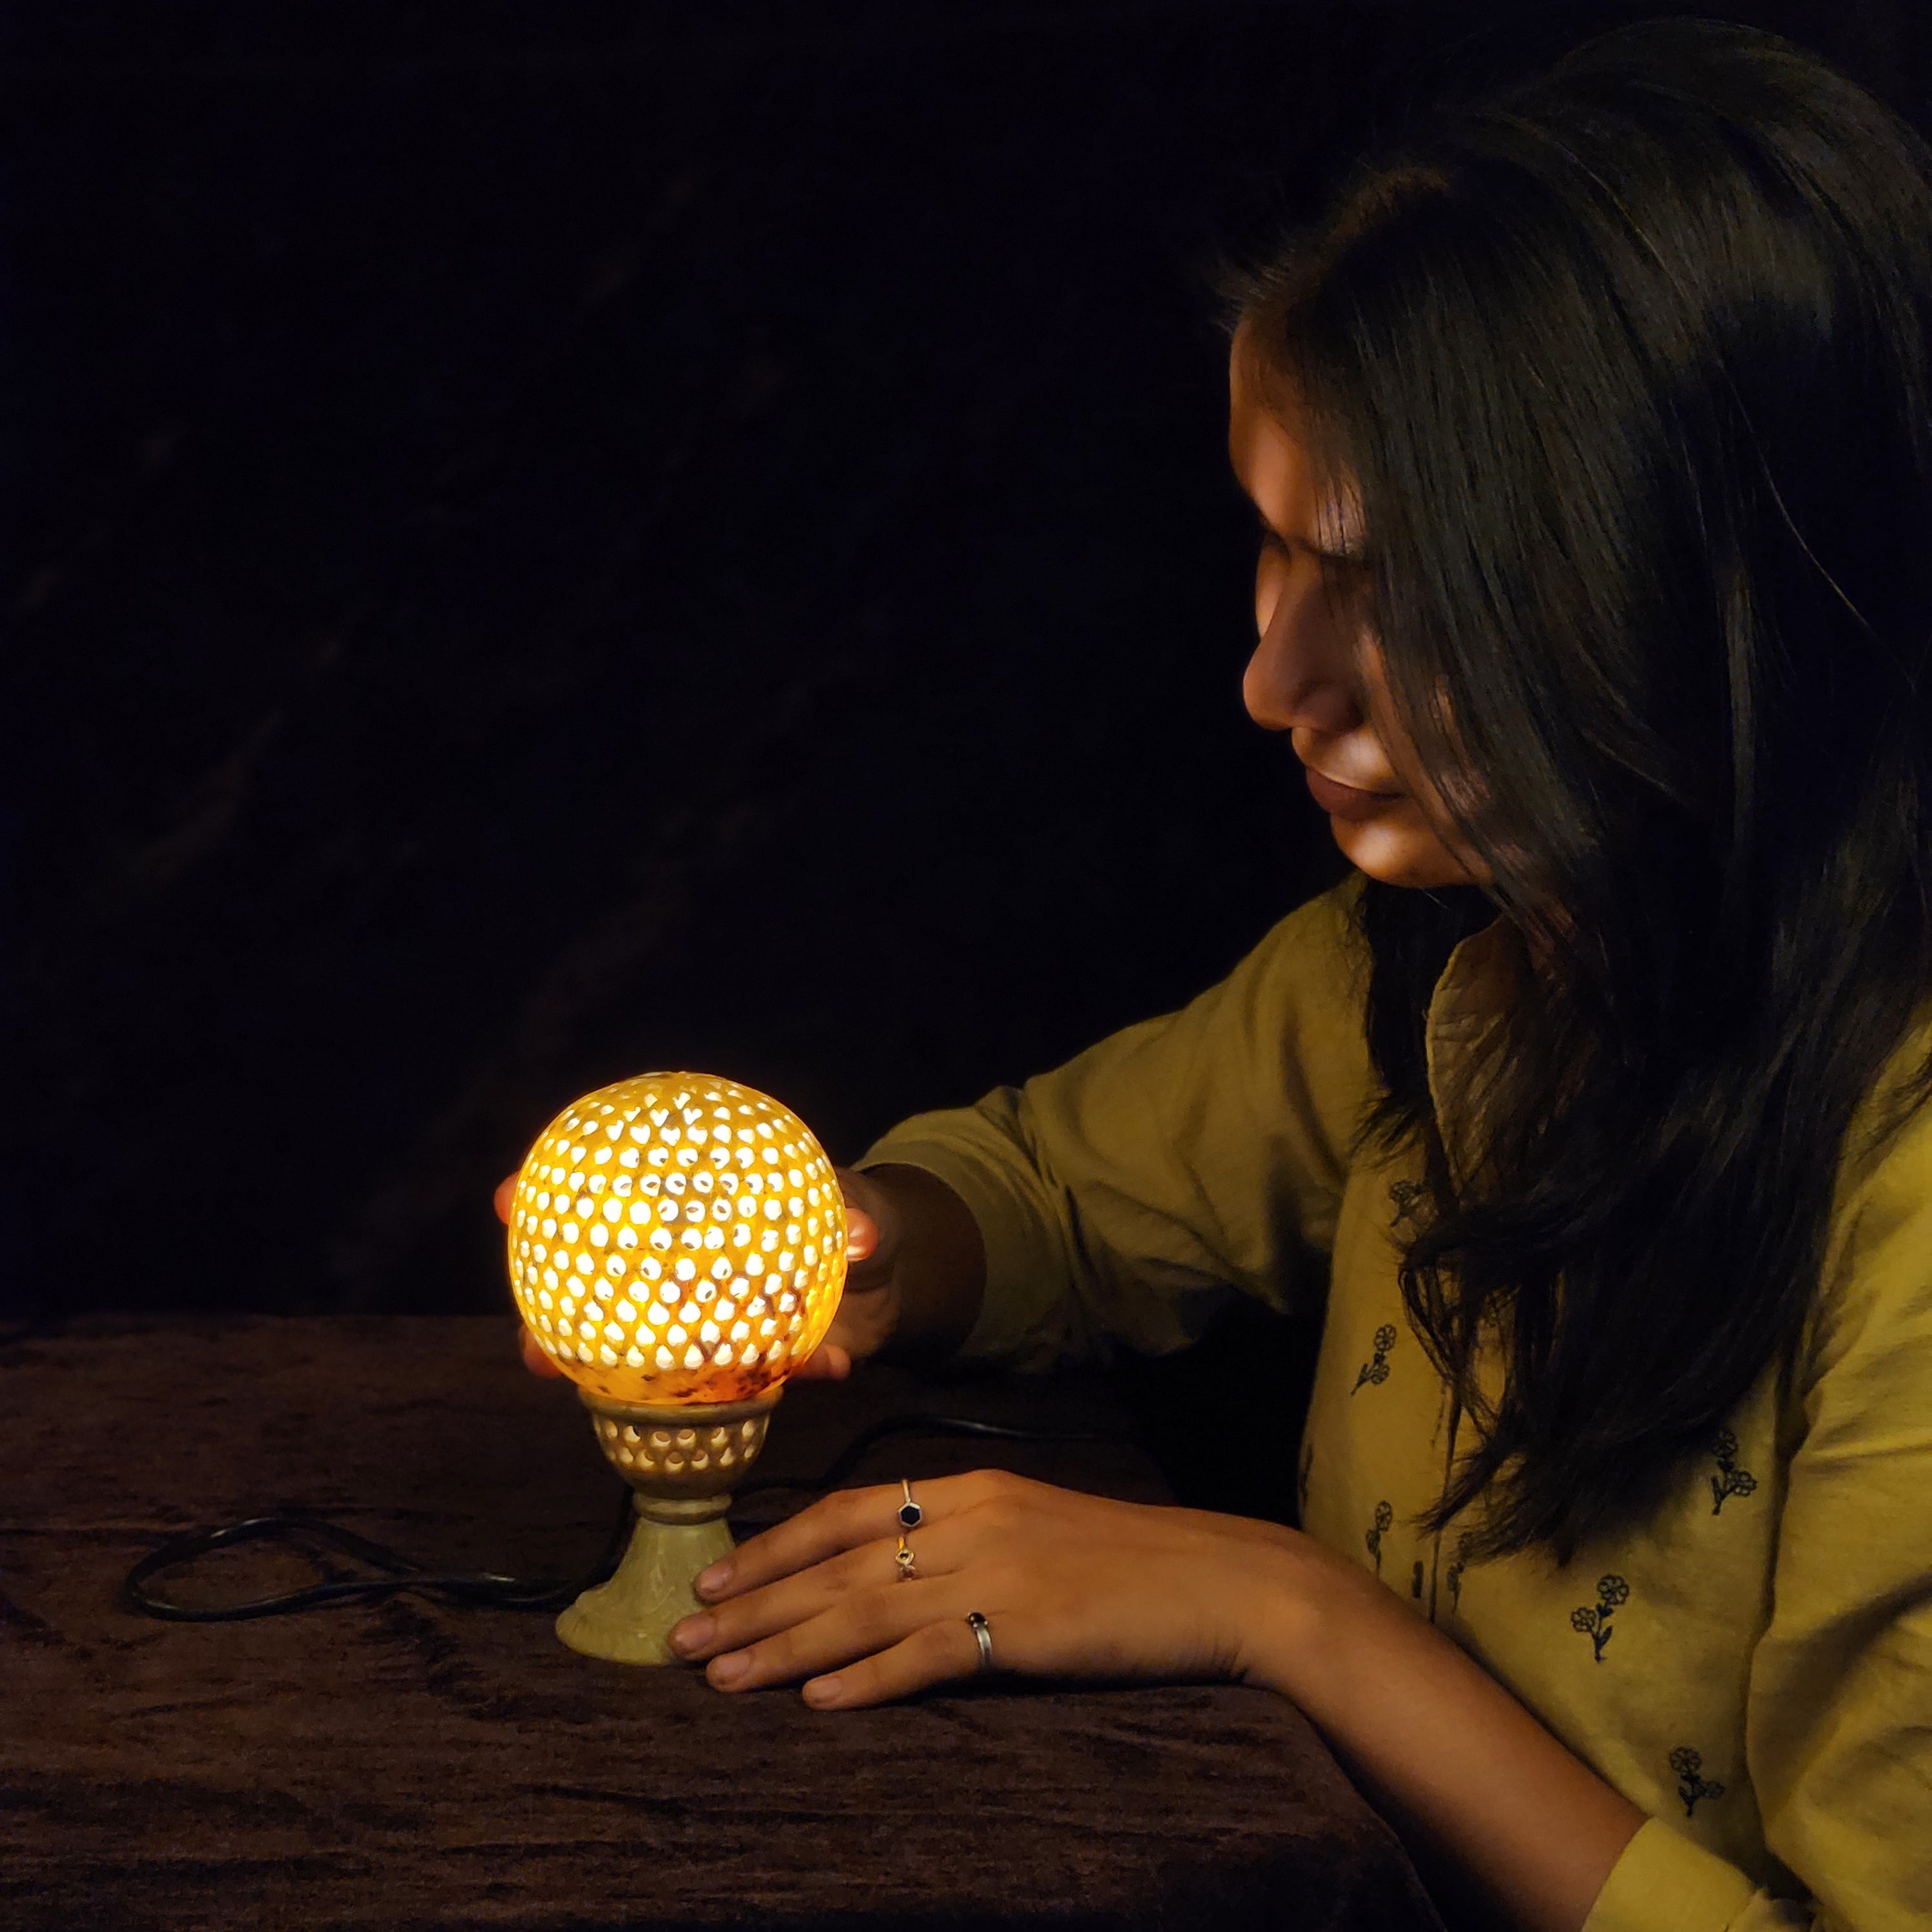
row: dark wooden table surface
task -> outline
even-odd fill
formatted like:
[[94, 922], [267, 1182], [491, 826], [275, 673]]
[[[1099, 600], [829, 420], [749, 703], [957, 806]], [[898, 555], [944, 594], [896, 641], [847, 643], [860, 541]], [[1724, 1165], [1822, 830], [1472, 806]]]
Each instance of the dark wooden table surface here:
[[[544, 1614], [451, 1606], [415, 1594], [229, 1624], [164, 1624], [122, 1607], [125, 1571], [167, 1536], [293, 1502], [441, 1566], [562, 1577], [596, 1562], [620, 1493], [573, 1397], [520, 1370], [507, 1318], [98, 1318], [0, 1347], [0, 1927], [124, 1932], [352, 1928], [938, 1925], [1429, 1927], [1439, 1924], [1399, 1844], [1285, 1700], [1235, 1685], [1096, 1688], [988, 1678], [874, 1712], [814, 1714], [789, 1690], [726, 1698], [684, 1667], [644, 1671], [583, 1660], [556, 1642]], [[1114, 1432], [1122, 1423], [1106, 1384], [1090, 1378], [994, 1378], [946, 1388], [872, 1370], [844, 1387], [790, 1390], [774, 1422], [765, 1473], [815, 1473], [869, 1420], [908, 1408]], [[1127, 1442], [983, 1446], [904, 1436], [872, 1450], [857, 1480], [932, 1476], [985, 1462], [1124, 1498], [1164, 1498], [1154, 1466]], [[225, 1551], [172, 1585], [178, 1598], [225, 1600], [314, 1580], [314, 1566], [295, 1552]], [[746, 1516], [790, 1506], [776, 1494], [745, 1499]]]

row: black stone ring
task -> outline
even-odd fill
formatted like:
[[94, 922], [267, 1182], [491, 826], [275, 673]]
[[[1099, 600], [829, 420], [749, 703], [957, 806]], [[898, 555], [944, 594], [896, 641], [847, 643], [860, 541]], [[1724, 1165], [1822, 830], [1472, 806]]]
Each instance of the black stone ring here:
[[908, 1479], [902, 1478], [904, 1500], [897, 1510], [897, 1519], [902, 1528], [908, 1530], [918, 1527], [924, 1519], [922, 1507], [913, 1499]]

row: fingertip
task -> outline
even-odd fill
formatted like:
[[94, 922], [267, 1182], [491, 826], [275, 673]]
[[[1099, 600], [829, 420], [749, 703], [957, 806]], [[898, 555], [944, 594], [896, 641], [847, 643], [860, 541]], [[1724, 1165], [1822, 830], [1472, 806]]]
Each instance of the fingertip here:
[[560, 1378], [563, 1372], [543, 1348], [526, 1324], [520, 1329], [519, 1348], [524, 1365], [531, 1373], [544, 1378]]
[[493, 1203], [497, 1217], [507, 1226], [510, 1220], [519, 1175], [513, 1174], [500, 1183], [493, 1194]]
[[825, 1344], [798, 1364], [792, 1372], [791, 1379], [841, 1380], [848, 1378], [851, 1367], [849, 1355], [836, 1345]]
[[877, 1224], [868, 1214], [848, 1206], [847, 1212], [847, 1257], [848, 1261], [868, 1259], [876, 1252], [878, 1239]]

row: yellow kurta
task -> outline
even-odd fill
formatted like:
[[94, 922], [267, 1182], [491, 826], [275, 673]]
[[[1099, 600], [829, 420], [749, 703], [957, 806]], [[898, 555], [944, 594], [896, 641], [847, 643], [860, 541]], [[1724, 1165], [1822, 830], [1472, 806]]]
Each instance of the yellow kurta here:
[[[1932, 1927], [1932, 1108], [1870, 1157], [1861, 1119], [1842, 1164], [1822, 1288], [1790, 1384], [1768, 1372], [1643, 1528], [1588, 1547], [1563, 1568], [1537, 1555], [1468, 1562], [1455, 1528], [1424, 1536], [1413, 1520], [1438, 1494], [1451, 1450], [1446, 1391], [1408, 1324], [1396, 1280], [1396, 1238], [1420, 1159], [1352, 1159], [1355, 1130], [1376, 1089], [1363, 1026], [1368, 958], [1352, 921], [1354, 880], [1282, 921], [1227, 980], [1177, 1013], [1126, 1029], [1059, 1069], [966, 1108], [917, 1116], [889, 1133], [862, 1161], [918, 1165], [949, 1182], [974, 1214], [987, 1250], [987, 1294], [963, 1356], [1038, 1367], [1096, 1353], [1108, 1336], [1153, 1354], [1186, 1346], [1230, 1284], [1285, 1310], [1326, 1311], [1301, 1460], [1303, 1525], [1451, 1635], [1597, 1772], [1648, 1814], [1597, 1900], [1586, 1932], [1756, 1932], [1777, 1925], [1883, 1932]], [[1427, 1027], [1432, 1088], [1493, 1016], [1510, 932], [1500, 922], [1457, 947], [1435, 992]]]

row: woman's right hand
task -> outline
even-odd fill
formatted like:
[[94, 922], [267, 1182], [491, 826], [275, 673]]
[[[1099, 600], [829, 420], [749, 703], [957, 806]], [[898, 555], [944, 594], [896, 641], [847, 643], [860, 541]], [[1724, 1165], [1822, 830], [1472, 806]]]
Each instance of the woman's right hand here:
[[796, 1379], [843, 1379], [855, 1363], [876, 1354], [897, 1333], [902, 1306], [896, 1266], [899, 1246], [900, 1216], [891, 1195], [866, 1174], [841, 1168], [835, 1170], [845, 1201], [848, 1221], [847, 1273], [841, 1300], [827, 1333], [817, 1349], [790, 1371]]
[[[897, 1331], [902, 1304], [896, 1270], [901, 1219], [890, 1192], [866, 1174], [842, 1168], [836, 1170], [847, 1205], [848, 1271], [842, 1300], [827, 1334], [814, 1353], [791, 1369], [792, 1379], [842, 1379], [850, 1374], [853, 1364], [875, 1354]], [[519, 1328], [522, 1360], [532, 1372], [546, 1378], [560, 1378], [563, 1372], [542, 1347], [526, 1324]], [[513, 1174], [499, 1185], [494, 1198], [498, 1218], [508, 1224], [518, 1177]]]

